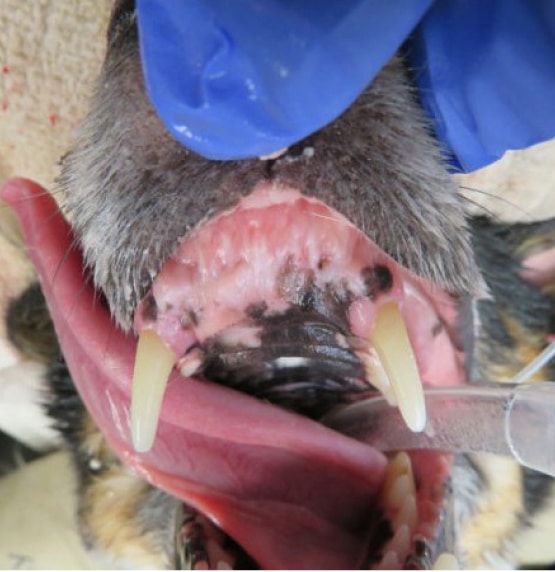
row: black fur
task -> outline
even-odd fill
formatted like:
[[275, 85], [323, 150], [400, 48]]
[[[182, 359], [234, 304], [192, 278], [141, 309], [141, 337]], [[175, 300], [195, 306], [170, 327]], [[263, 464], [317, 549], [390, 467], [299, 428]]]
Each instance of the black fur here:
[[55, 332], [39, 283], [33, 283], [24, 292], [9, 305], [6, 314], [6, 322], [8, 338], [13, 345], [24, 355], [31, 359], [47, 363], [53, 361], [60, 355], [60, 351]]

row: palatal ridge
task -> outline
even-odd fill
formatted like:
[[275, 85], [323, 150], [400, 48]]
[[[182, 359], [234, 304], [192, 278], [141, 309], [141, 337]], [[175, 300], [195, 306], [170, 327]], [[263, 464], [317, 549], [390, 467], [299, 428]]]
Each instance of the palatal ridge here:
[[[381, 392], [391, 405], [396, 405], [408, 427], [414, 432], [420, 432], [425, 429], [427, 417], [423, 389], [414, 353], [409, 338], [402, 314], [396, 302], [391, 301], [379, 306], [373, 328], [368, 337], [369, 347], [367, 352], [359, 353], [373, 386]], [[154, 442], [164, 394], [170, 374], [179, 359], [168, 347], [162, 338], [152, 330], [146, 329], [139, 333], [132, 386], [130, 414], [132, 442], [136, 452], [146, 452], [150, 450]], [[200, 364], [198, 358], [193, 367], [184, 366], [187, 373], [194, 373]]]

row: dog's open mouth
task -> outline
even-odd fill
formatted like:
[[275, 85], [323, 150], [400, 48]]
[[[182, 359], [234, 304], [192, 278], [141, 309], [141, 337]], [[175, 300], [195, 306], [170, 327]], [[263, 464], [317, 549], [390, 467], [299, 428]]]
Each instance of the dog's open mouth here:
[[[400, 453], [388, 459], [379, 451], [327, 428], [317, 421], [332, 408], [379, 391], [398, 406], [409, 428], [421, 431], [426, 417], [421, 385], [452, 385], [464, 382], [463, 356], [457, 340], [456, 303], [449, 295], [397, 265], [347, 220], [321, 202], [301, 196], [296, 190], [261, 186], [236, 207], [203, 223], [182, 242], [162, 269], [134, 315], [137, 335], [126, 335], [115, 327], [101, 298], [86, 281], [79, 252], [73, 248], [71, 231], [51, 198], [38, 192], [25, 195], [15, 183], [4, 194], [20, 214], [31, 256], [36, 265], [70, 371], [87, 408], [124, 463], [154, 485], [180, 498], [190, 510], [180, 528], [182, 541], [194, 547], [193, 567], [235, 567], [238, 553], [246, 553], [260, 568], [307, 569], [429, 567], [444, 548], [440, 541], [447, 498], [450, 456], [427, 451]], [[227, 549], [228, 536], [240, 548]]]

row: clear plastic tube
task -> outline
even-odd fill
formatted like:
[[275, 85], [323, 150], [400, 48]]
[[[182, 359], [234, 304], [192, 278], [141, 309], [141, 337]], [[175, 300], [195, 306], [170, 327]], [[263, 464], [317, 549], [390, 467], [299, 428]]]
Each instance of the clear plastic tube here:
[[516, 375], [510, 380], [510, 383], [517, 384], [525, 382], [552, 360], [555, 355], [555, 341], [552, 341], [549, 345], [545, 347], [543, 351], [526, 366]]
[[408, 429], [397, 408], [390, 406], [384, 398], [379, 396], [348, 406], [326, 417], [323, 422], [337, 430], [384, 451], [415, 449], [436, 449], [457, 452], [486, 452], [511, 455], [523, 465], [555, 477], [555, 382], [538, 382], [523, 385], [467, 386], [444, 388], [425, 388], [425, 395], [428, 419], [424, 432], [414, 433]]

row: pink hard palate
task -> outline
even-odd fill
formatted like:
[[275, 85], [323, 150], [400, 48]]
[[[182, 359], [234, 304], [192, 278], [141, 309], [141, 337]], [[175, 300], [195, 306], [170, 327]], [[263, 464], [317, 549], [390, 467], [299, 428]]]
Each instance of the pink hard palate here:
[[[165, 395], [154, 448], [142, 455], [133, 450], [129, 428], [129, 402], [136, 338], [117, 330], [100, 298], [86, 281], [79, 253], [72, 248], [72, 233], [52, 199], [34, 184], [15, 181], [5, 188], [2, 195], [18, 211], [31, 257], [37, 268], [72, 377], [90, 413], [122, 460], [141, 476], [206, 514], [228, 533], [264, 568], [353, 568], [361, 565], [368, 547], [368, 523], [372, 521], [386, 460], [378, 451], [328, 429], [315, 422], [217, 384], [184, 377], [174, 370]], [[462, 382], [461, 358], [448, 339], [456, 311], [450, 298], [394, 263], [343, 217], [321, 203], [289, 190], [278, 196], [273, 189], [262, 188], [235, 208], [205, 223], [184, 240], [163, 268], [136, 314], [136, 328], [154, 328], [178, 356], [183, 356], [192, 344], [200, 343], [243, 318], [246, 307], [264, 300], [269, 310], [278, 312], [292, 302], [274, 285], [286, 266], [310, 270], [322, 284], [342, 278], [354, 295], [349, 315], [353, 334], [367, 336], [376, 310], [361, 278], [361, 269], [378, 264], [390, 268], [394, 284], [385, 297], [397, 301], [405, 319], [424, 383]], [[144, 310], [155, 298], [156, 316]], [[197, 319], [187, 321], [193, 312]]]

